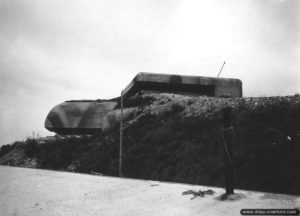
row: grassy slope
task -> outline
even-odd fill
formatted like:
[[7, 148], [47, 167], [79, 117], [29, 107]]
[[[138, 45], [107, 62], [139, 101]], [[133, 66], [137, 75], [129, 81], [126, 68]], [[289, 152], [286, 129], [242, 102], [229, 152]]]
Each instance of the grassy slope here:
[[[234, 143], [235, 178], [237, 188], [266, 191], [294, 194], [300, 194], [300, 174], [298, 167], [300, 163], [300, 97], [272, 97], [232, 99], [184, 96], [172, 94], [144, 95], [125, 101], [125, 106], [136, 106], [126, 120], [124, 134], [124, 175], [128, 177], [220, 186], [224, 186], [224, 152], [221, 133], [222, 109], [229, 105], [233, 107]], [[118, 127], [100, 137], [61, 140], [42, 145], [37, 143], [33, 140], [4, 147], [0, 153], [0, 163], [13, 165], [34, 166], [41, 168], [71, 170], [81, 172], [97, 172], [107, 175], [118, 175], [118, 154], [119, 136]]]

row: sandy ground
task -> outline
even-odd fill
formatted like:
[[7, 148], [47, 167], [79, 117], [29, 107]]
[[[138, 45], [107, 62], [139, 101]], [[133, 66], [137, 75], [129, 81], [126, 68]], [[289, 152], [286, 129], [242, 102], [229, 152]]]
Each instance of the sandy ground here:
[[[239, 200], [233, 201], [221, 201], [216, 198], [224, 193], [224, 189], [211, 187], [140, 180], [80, 174], [64, 172], [34, 169], [0, 166], [0, 216], [7, 216], [13, 215], [36, 216], [40, 215], [47, 216], [84, 215], [88, 216], [93, 215], [106, 215], [113, 216], [124, 215], [129, 216], [182, 215], [186, 216], [191, 215], [240, 215], [241, 208], [300, 208], [300, 196], [294, 196], [236, 190], [236, 192], [244, 195], [245, 197]], [[206, 190], [213, 189], [217, 194], [191, 199], [193, 195], [182, 195], [182, 192], [189, 190]]]

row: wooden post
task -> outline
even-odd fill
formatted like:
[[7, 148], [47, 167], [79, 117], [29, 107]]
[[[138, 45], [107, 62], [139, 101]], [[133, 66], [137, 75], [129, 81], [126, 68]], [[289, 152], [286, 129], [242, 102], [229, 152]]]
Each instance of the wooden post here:
[[120, 138], [119, 155], [119, 177], [123, 177], [122, 168], [123, 170], [123, 90], [121, 93], [121, 110], [120, 127]]
[[232, 110], [231, 107], [230, 107], [223, 109], [223, 131], [224, 137], [223, 135], [224, 140], [225, 154], [226, 154], [225, 158], [226, 176], [226, 194], [234, 194], [234, 170], [232, 156], [232, 137], [233, 129], [231, 121], [231, 114]]

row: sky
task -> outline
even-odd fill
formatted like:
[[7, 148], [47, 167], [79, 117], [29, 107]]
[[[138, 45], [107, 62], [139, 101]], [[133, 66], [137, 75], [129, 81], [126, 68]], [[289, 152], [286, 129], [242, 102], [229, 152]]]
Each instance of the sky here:
[[62, 102], [73, 99], [104, 99], [119, 96], [121, 91], [133, 78], [139, 72], [149, 72], [216, 77], [224, 61], [227, 61], [220, 77], [238, 78], [242, 80], [244, 96], [262, 96], [293, 95], [300, 92], [300, 2], [296, 0], [197, 0], [193, 1], [185, 0], [56, 0], [49, 1], [29, 0], [0, 0], [0, 138], [0, 145], [11, 143], [18, 140], [23, 140], [35, 133], [41, 136], [54, 135], [44, 128], [44, 121], [51, 108]]

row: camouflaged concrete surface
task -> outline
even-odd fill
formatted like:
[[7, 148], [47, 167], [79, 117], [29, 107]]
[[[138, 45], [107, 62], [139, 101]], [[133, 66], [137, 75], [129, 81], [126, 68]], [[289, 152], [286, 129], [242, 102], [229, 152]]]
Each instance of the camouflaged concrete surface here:
[[110, 111], [111, 111], [116, 107], [117, 103], [115, 102], [101, 102], [91, 101], [87, 102], [75, 101], [70, 102], [65, 102], [55, 106], [48, 114], [45, 123], [45, 128], [51, 131], [59, 133], [64, 129], [82, 129], [99, 130], [102, 128], [103, 120], [104, 116]]
[[225, 96], [228, 97], [242, 97], [242, 81], [238, 79], [228, 78], [219, 78], [211, 77], [195, 76], [177, 75], [169, 74], [149, 73], [145, 73], [143, 72], [136, 75], [136, 76], [128, 86], [124, 89], [123, 93], [125, 97], [129, 97], [142, 90], [157, 92], [179, 93], [197, 95], [203, 95], [217, 97]]

